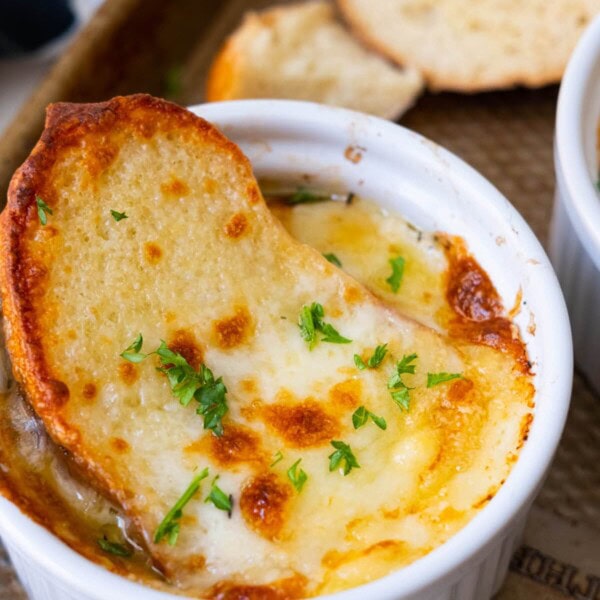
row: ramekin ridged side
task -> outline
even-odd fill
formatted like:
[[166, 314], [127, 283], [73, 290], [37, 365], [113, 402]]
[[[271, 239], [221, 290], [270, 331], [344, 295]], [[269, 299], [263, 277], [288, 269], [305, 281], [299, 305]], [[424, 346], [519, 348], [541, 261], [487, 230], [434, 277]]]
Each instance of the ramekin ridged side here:
[[[352, 191], [379, 203], [383, 208], [399, 213], [421, 229], [462, 236], [493, 281], [507, 308], [522, 296], [521, 309], [515, 320], [526, 343], [534, 372], [535, 412], [528, 439], [506, 481], [490, 502], [460, 531], [419, 560], [383, 578], [323, 598], [349, 600], [487, 600], [500, 586], [530, 507], [540, 487], [560, 439], [569, 405], [572, 377], [572, 343], [566, 307], [552, 267], [537, 239], [519, 214], [493, 186], [460, 159], [421, 136], [392, 123], [347, 110], [302, 102], [261, 100], [218, 103], [193, 107], [192, 111], [214, 123], [248, 155], [259, 179], [285, 181], [293, 185], [308, 185], [338, 193]], [[8, 501], [0, 498], [0, 532], [34, 600], [113, 600], [176, 600], [181, 597], [155, 591], [114, 575], [84, 559], [20, 512]], [[353, 160], [346, 158], [351, 148]]]
[[575, 354], [578, 366], [595, 389], [600, 392], [600, 270], [593, 261], [586, 247], [581, 241], [567, 213], [562, 199], [566, 191], [558, 185], [551, 227], [549, 252], [563, 290], [569, 313], [573, 336]]
[[583, 35], [568, 64], [560, 90], [557, 110], [555, 148], [556, 194], [550, 234], [549, 252], [565, 295], [573, 331], [576, 363], [595, 389], [600, 392], [600, 198], [596, 184], [598, 180], [598, 126], [600, 114], [600, 17], [597, 17]]

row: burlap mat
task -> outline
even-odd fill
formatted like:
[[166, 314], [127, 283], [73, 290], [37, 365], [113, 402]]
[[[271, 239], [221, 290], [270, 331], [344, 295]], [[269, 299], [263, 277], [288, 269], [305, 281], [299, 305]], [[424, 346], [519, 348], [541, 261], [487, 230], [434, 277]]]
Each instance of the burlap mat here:
[[[513, 557], [510, 573], [496, 600], [556, 600], [568, 597], [584, 600], [600, 600], [600, 398], [592, 392], [580, 376], [575, 374], [572, 406], [565, 433], [546, 483], [532, 511], [521, 547]], [[519, 210], [542, 241], [546, 244], [554, 189], [552, 154], [554, 119], [557, 87], [534, 91], [518, 91], [464, 96], [449, 94], [425, 95], [400, 123], [420, 132], [462, 157], [496, 185]], [[186, 104], [202, 101], [202, 82], [210, 58], [225, 33], [230, 30], [248, 4], [265, 5], [269, 0], [248, 1], [233, 0], [223, 5], [186, 60], [175, 99]], [[55, 81], [44, 82], [47, 93], [39, 92], [35, 100], [39, 106], [56, 99], [94, 99], [98, 91], [74, 91], [64, 82], [77, 66], [93, 64], [94, 57], [87, 34], [54, 71]], [[101, 18], [90, 24], [90, 32], [95, 34], [95, 48], [101, 42], [111, 47], [109, 36], [132, 25], [126, 20], [125, 9], [144, 5], [136, 0], [109, 0]], [[25, 598], [4, 553], [0, 552], [0, 600], [20, 600]], [[125, 89], [123, 77], [111, 88], [108, 82], [103, 83], [102, 94], [107, 97], [117, 92], [144, 91], [157, 92], [149, 83], [145, 88], [133, 83]], [[111, 11], [123, 17], [123, 26], [111, 23]], [[146, 9], [156, 3], [145, 0]], [[138, 52], [145, 52], [141, 41]]]

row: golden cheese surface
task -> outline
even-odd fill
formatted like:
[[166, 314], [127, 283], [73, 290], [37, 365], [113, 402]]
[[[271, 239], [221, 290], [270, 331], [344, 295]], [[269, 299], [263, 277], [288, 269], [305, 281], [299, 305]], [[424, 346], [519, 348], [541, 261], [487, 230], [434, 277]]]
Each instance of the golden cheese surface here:
[[[54, 440], [68, 448], [93, 481], [130, 517], [152, 560], [176, 589], [200, 597], [241, 598], [252, 592], [270, 598], [311, 596], [345, 589], [387, 574], [430, 552], [466, 523], [495, 493], [507, 475], [526, 434], [534, 392], [519, 347], [492, 286], [459, 242], [417, 233], [402, 220], [358, 199], [350, 207], [335, 202], [273, 209], [291, 236], [267, 208], [244, 156], [212, 127], [182, 110], [134, 97], [112, 101], [92, 114], [66, 111], [51, 128], [67, 127], [70, 138], [58, 150], [43, 138], [36, 155], [46, 155], [42, 176], [24, 169], [12, 185], [8, 208], [2, 217], [2, 245], [25, 266], [3, 259], [2, 290], [10, 353], [18, 378]], [[195, 399], [184, 407], [175, 396], [157, 354], [133, 363], [119, 356], [141, 332], [145, 354], [165, 343], [197, 371], [204, 365], [225, 383], [228, 410], [218, 431], [206, 430]], [[208, 467], [210, 475], [181, 511], [177, 543], [155, 539], [156, 530], [196, 475]], [[297, 324], [302, 311], [316, 302], [324, 307], [322, 319], [349, 342], [330, 343], [317, 331], [312, 349]], [[387, 387], [399, 361], [414, 353], [414, 372], [401, 375], [410, 406], [400, 407]], [[359, 465], [344, 474], [343, 461], [331, 471], [332, 442], [347, 443]], [[233, 500], [230, 514], [205, 501], [217, 474], [219, 488]], [[380, 344], [387, 344], [388, 353], [377, 368], [358, 369], [353, 355], [368, 359]], [[396, 294], [389, 288], [390, 258], [405, 258], [403, 278]], [[355, 429], [352, 416], [361, 406], [387, 422], [384, 431], [371, 420]], [[428, 374], [457, 373], [460, 377], [428, 388]], [[34, 198], [41, 196], [53, 211], [41, 225]], [[300, 490], [289, 469], [297, 462], [307, 478]], [[339, 269], [320, 254], [333, 252], [343, 262]], [[114, 220], [111, 209], [127, 214], [127, 219]]]

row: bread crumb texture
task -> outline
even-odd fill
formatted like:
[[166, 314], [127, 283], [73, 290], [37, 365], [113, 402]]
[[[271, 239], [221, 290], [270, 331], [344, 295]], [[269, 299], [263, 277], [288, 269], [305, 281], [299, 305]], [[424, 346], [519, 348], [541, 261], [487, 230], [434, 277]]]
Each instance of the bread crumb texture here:
[[536, 87], [560, 81], [569, 57], [580, 35], [592, 19], [600, 10], [600, 0], [480, 0], [466, 3], [461, 0], [388, 0], [377, 2], [370, 0], [336, 0], [341, 12], [357, 36], [370, 46], [400, 65], [410, 65], [423, 73], [429, 89], [472, 92], [514, 87], [520, 85]]
[[213, 101], [248, 98], [280, 98], [312, 101], [354, 109], [386, 118], [397, 119], [414, 103], [422, 88], [422, 79], [418, 71], [412, 68], [401, 69], [365, 48], [351, 36], [335, 17], [333, 6], [325, 1], [313, 1], [268, 9], [262, 12], [248, 12], [238, 29], [228, 38], [211, 66], [206, 88], [207, 100]]

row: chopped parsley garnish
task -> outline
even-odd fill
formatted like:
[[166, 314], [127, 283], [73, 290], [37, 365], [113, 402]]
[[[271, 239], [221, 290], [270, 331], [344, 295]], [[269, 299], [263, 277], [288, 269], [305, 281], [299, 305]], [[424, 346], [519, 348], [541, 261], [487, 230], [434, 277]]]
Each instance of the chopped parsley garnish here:
[[374, 424], [382, 430], [386, 430], [387, 424], [384, 418], [376, 415], [370, 411], [363, 406], [361, 406], [353, 413], [352, 418], [354, 429], [357, 429], [365, 425], [370, 418]]
[[202, 472], [197, 475], [183, 494], [169, 511], [156, 530], [153, 539], [154, 543], [158, 543], [165, 537], [167, 537], [168, 543], [172, 546], [176, 543], [180, 529], [180, 525], [179, 521], [183, 515], [182, 510], [200, 488], [200, 482], [207, 477], [209, 472], [207, 467]]
[[414, 353], [409, 355], [404, 355], [402, 359], [397, 362], [395, 371], [390, 378], [388, 382], [388, 388], [394, 401], [403, 410], [408, 411], [410, 407], [410, 398], [409, 393], [412, 388], [407, 386], [402, 379], [403, 374], [414, 374], [416, 365], [412, 364], [417, 358], [417, 354]]
[[349, 445], [341, 441], [335, 441], [335, 440], [330, 443], [336, 450], [329, 457], [329, 471], [333, 471], [337, 469], [343, 461], [343, 472], [344, 476], [348, 475], [353, 468], [360, 468], [360, 467]]
[[342, 264], [339, 258], [333, 253], [325, 253], [327, 254], [323, 254], [324, 258], [336, 266], [341, 268]]
[[438, 373], [427, 373], [427, 388], [433, 387], [439, 384], [453, 380], [462, 378], [462, 375], [459, 373], [451, 373], [442, 372]]
[[302, 459], [298, 459], [287, 471], [287, 476], [290, 481], [298, 493], [300, 493], [302, 489], [308, 478], [307, 473], [302, 469], [298, 467]]
[[213, 480], [212, 483], [210, 492], [204, 502], [212, 502], [214, 506], [220, 510], [227, 512], [229, 517], [231, 516], [233, 505], [233, 499], [232, 495], [228, 495], [219, 488], [216, 483], [219, 478], [218, 474]]
[[409, 392], [411, 388], [404, 387], [398, 390], [391, 390], [391, 396], [394, 401], [402, 410], [407, 411], [410, 409], [410, 399]]
[[285, 204], [290, 205], [306, 204], [317, 203], [331, 200], [331, 196], [312, 192], [304, 188], [298, 188], [292, 195], [288, 196], [284, 199]]
[[377, 346], [372, 356], [368, 359], [366, 363], [363, 360], [358, 354], [354, 354], [354, 362], [356, 366], [359, 370], [363, 370], [367, 368], [373, 369], [378, 367], [384, 359], [387, 353], [387, 344]]
[[103, 537], [98, 539], [97, 542], [101, 549], [108, 553], [118, 556], [123, 557], [129, 557], [133, 554], [133, 550], [128, 546], [118, 543], [112, 542], [105, 537]]
[[113, 218], [117, 223], [121, 220], [126, 219], [129, 217], [123, 212], [119, 212], [111, 209], [110, 212]]
[[120, 355], [121, 357], [130, 362], [134, 363], [138, 363], [144, 360], [148, 355], [140, 352], [143, 342], [143, 338], [140, 332], [131, 345], [126, 348]]
[[162, 365], [158, 371], [166, 375], [173, 394], [183, 406], [187, 406], [193, 398], [200, 404], [195, 411], [203, 417], [204, 429], [209, 429], [216, 435], [220, 437], [223, 433], [222, 419], [228, 411], [226, 400], [227, 390], [220, 376], [216, 381], [213, 374], [209, 368], [202, 364], [197, 372], [182, 355], [169, 349], [165, 341], [161, 340], [160, 346], [154, 351], [145, 355], [141, 350], [143, 340], [141, 332], [134, 341], [120, 356], [133, 363], [138, 363], [152, 354], [158, 354]]
[[405, 261], [403, 257], [399, 256], [389, 260], [389, 264], [391, 265], [392, 269], [392, 274], [385, 280], [390, 286], [393, 292], [397, 293], [400, 287], [402, 280], [404, 271]]
[[342, 344], [351, 343], [352, 340], [346, 338], [340, 335], [338, 331], [330, 324], [323, 322], [324, 312], [323, 306], [319, 303], [313, 302], [309, 308], [308, 304], [303, 306], [299, 317], [299, 325], [302, 337], [308, 344], [311, 351], [317, 342], [317, 332], [324, 334], [320, 341], [324, 342]]
[[36, 201], [37, 209], [39, 220], [42, 226], [45, 226], [47, 223], [47, 214], [53, 215], [53, 211], [43, 200], [43, 199], [36, 195]]
[[273, 467], [281, 461], [283, 460], [283, 453], [280, 451], [278, 451], [273, 457], [274, 460], [273, 461], [270, 465], [271, 469]]

